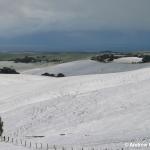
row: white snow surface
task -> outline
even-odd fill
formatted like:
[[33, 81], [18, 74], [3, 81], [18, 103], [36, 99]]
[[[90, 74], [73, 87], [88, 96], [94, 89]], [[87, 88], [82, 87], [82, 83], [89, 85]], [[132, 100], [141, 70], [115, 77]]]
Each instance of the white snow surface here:
[[3, 150], [26, 150], [28, 149], [23, 147], [10, 144], [2, 143], [0, 141], [0, 149]]
[[[81, 75], [98, 74], [104, 74], [109, 73], [122, 72], [134, 70], [142, 68], [145, 68], [150, 66], [150, 63], [133, 64], [127, 63], [118, 63], [114, 62], [110, 63], [101, 63], [96, 61], [90, 60], [78, 60], [80, 61], [76, 61], [64, 63], [53, 66], [44, 67], [40, 68], [31, 69], [24, 71], [23, 71], [20, 73], [27, 74], [36, 75], [40, 75], [46, 72], [51, 73], [57, 74], [58, 73], [62, 73], [66, 75], [67, 76], [77, 76]], [[126, 57], [125, 59], [127, 59]]]
[[116, 59], [115, 58], [114, 62], [123, 63], [138, 63], [142, 62], [142, 58], [136, 57], [124, 57]]
[[[4, 135], [8, 135], [14, 137], [24, 138], [28, 136], [44, 136], [44, 138], [38, 139], [31, 139], [33, 140], [48, 143], [52, 145], [54, 144], [59, 145], [81, 145], [86, 146], [99, 145], [128, 142], [136, 139], [141, 140], [150, 138], [150, 98], [150, 68], [146, 68], [138, 70], [126, 72], [106, 74], [86, 75], [61, 78], [53, 78], [30, 75], [0, 75], [0, 114], [4, 122]], [[1, 143], [0, 148], [1, 150]]]

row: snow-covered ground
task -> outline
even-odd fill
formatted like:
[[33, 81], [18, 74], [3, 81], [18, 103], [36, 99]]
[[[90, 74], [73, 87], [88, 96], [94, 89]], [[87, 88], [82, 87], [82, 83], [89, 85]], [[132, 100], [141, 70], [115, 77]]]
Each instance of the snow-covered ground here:
[[142, 58], [136, 57], [124, 57], [116, 59], [115, 58], [114, 62], [121, 63], [138, 63], [142, 62]]
[[28, 149], [21, 146], [18, 146], [6, 143], [1, 143], [0, 141], [0, 150], [26, 150]]
[[46, 63], [26, 63], [28, 64], [22, 63], [15, 63], [11, 61], [0, 61], [0, 68], [5, 67], [12, 67], [18, 71], [19, 72], [25, 74], [40, 75], [46, 72], [51, 73], [57, 74], [59, 73], [63, 73], [67, 76], [75, 76], [93, 74], [102, 74], [120, 72], [129, 71], [138, 69], [148, 67], [150, 66], [150, 63], [131, 64], [134, 59], [136, 62], [137, 58], [140, 62], [139, 58], [133, 57], [128, 58], [128, 57], [126, 58], [122, 58], [114, 60], [114, 62], [108, 63], [101, 63], [96, 61], [90, 60], [82, 60], [64, 63], [60, 64]]
[[39, 63], [41, 62], [33, 63], [15, 63], [12, 61], [0, 61], [0, 68], [5, 67], [10, 67], [15, 69], [20, 72], [23, 71], [31, 69], [39, 68], [48, 67], [49, 65], [49, 67], [55, 64], [53, 63]]
[[67, 76], [75, 76], [93, 74], [100, 74], [111, 73], [127, 71], [134, 70], [150, 66], [150, 63], [135, 64], [123, 63], [118, 63], [114, 62], [110, 63], [101, 63], [96, 61], [90, 60], [81, 60], [79, 61], [75, 61], [61, 64], [53, 66], [44, 67], [42, 68], [38, 68], [22, 71], [23, 74], [25, 74], [40, 75], [46, 72], [51, 73], [55, 73], [55, 74], [59, 73], [63, 73]]
[[[150, 93], [150, 68], [146, 68], [138, 70], [126, 72], [105, 74], [86, 75], [60, 78], [54, 78], [30, 75], [0, 75], [0, 116], [2, 116], [4, 123], [4, 134], [14, 137], [22, 138], [26, 138], [30, 136], [44, 136], [43, 138], [37, 139], [31, 138], [32, 141], [47, 143], [51, 145], [80, 146], [101, 146], [105, 145], [109, 146], [119, 144], [121, 148], [125, 142], [130, 142], [134, 140], [143, 141], [148, 141], [150, 137], [150, 99], [149, 101]], [[1, 150], [1, 143], [0, 148]]]

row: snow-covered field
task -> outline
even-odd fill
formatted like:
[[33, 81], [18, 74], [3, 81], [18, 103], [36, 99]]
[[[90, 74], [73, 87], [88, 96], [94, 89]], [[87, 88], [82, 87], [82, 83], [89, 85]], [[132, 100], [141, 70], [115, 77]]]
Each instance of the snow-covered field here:
[[33, 63], [15, 63], [12, 61], [0, 61], [0, 68], [5, 67], [10, 67], [15, 69], [20, 72], [31, 69], [40, 68], [46, 67], [49, 66], [49, 67], [55, 64], [53, 63], [39, 63], [41, 62]]
[[1, 143], [0, 141], [0, 149], [3, 150], [28, 150], [25, 148], [20, 146], [16, 146], [11, 144]]
[[65, 74], [67, 76], [77, 76], [81, 75], [96, 74], [104, 74], [109, 73], [122, 72], [127, 71], [134, 70], [150, 66], [150, 63], [133, 64], [127, 63], [118, 63], [114, 62], [110, 63], [101, 63], [96, 61], [90, 60], [82, 60], [78, 61], [75, 61], [61, 64], [53, 66], [49, 66], [41, 68], [38, 68], [30, 69], [22, 71], [23, 74], [25, 74], [40, 75], [46, 72], [51, 73], [56, 73], [54, 74], [60, 73], [60, 72]]
[[114, 62], [121, 63], [138, 63], [142, 62], [142, 58], [136, 57], [121, 57], [123, 58], [115, 59]]
[[134, 70], [142, 68], [149, 67], [150, 65], [150, 63], [143, 63], [131, 64], [133, 61], [134, 59], [134, 62], [138, 59], [140, 62], [141, 58], [131, 57], [125, 57], [127, 58], [122, 58], [114, 60], [114, 62], [108, 63], [101, 63], [96, 61], [90, 60], [82, 60], [64, 63], [60, 64], [46, 63], [15, 63], [11, 61], [0, 61], [0, 68], [5, 67], [11, 67], [15, 69], [19, 72], [25, 74], [40, 75], [46, 72], [51, 73], [57, 74], [59, 73], [63, 73], [67, 76], [75, 76], [93, 74], [104, 74], [109, 73], [122, 72]]
[[[118, 145], [123, 148], [125, 142], [130, 142], [134, 140], [141, 141], [149, 141], [150, 136], [150, 99], [149, 101], [150, 93], [150, 68], [146, 68], [144, 69], [136, 70], [127, 72], [104, 74], [86, 75], [61, 78], [54, 78], [31, 75], [0, 75], [0, 116], [2, 116], [4, 123], [4, 134], [12, 137], [25, 138], [29, 136], [45, 136], [41, 138], [32, 139], [30, 140], [42, 143], [48, 143], [51, 145], [80, 146], [105, 146], [109, 147], [113, 145]], [[0, 149], [4, 147], [5, 145], [0, 144]]]

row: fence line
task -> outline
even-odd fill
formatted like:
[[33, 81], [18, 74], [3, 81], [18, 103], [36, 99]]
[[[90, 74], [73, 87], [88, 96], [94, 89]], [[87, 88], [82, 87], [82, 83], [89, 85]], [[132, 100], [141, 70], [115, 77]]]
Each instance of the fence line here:
[[[92, 148], [82, 147], [78, 148], [74, 147], [66, 148], [63, 146], [60, 147], [59, 145], [59, 147], [55, 145], [52, 146], [52, 145], [40, 143], [36, 143], [29, 141], [25, 139], [23, 140], [24, 139], [20, 139], [12, 137], [1, 136], [0, 138], [1, 142], [9, 143], [17, 146], [22, 146], [29, 149], [36, 150], [87, 150], [85, 149], [92, 150], [114, 150], [111, 148]], [[116, 149], [118, 148], [114, 149], [115, 150], [126, 150], [129, 148], [122, 148], [118, 149], [120, 148]]]
[[1, 142], [9, 143], [17, 146], [22, 146], [30, 149], [41, 150], [48, 150], [52, 149], [57, 150], [56, 146], [54, 144], [53, 148], [47, 143], [44, 147], [44, 144], [42, 143], [36, 143], [23, 139], [25, 140], [16, 138], [11, 138], [8, 136], [9, 137], [5, 136], [1, 136], [0, 138]]

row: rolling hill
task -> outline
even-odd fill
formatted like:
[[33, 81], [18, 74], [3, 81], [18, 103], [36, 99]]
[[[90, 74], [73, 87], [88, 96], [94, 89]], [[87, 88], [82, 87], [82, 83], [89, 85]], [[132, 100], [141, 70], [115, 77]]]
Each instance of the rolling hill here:
[[138, 70], [118, 73], [75, 76], [62, 78], [54, 78], [31, 75], [0, 75], [0, 116], [2, 116], [4, 123], [4, 134], [13, 137], [17, 137], [24, 138], [28, 136], [44, 136], [43, 138], [31, 140], [36, 141], [59, 145], [82, 145], [87, 146], [96, 145], [100, 146], [104, 144], [120, 143], [132, 141], [134, 139], [142, 140], [145, 139], [149, 139], [150, 123], [149, 112], [150, 114], [150, 99], [149, 101], [150, 93], [149, 91], [150, 87], [150, 69], [148, 68]]

